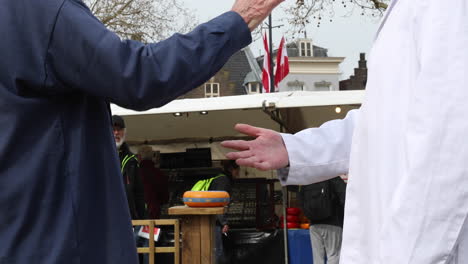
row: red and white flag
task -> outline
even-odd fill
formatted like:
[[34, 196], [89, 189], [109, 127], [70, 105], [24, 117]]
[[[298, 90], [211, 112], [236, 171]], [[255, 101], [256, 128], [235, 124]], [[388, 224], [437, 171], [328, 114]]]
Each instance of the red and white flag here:
[[284, 37], [282, 37], [278, 51], [277, 56], [276, 68], [275, 77], [275, 81], [274, 83], [276, 91], [278, 91], [278, 85], [289, 73], [289, 63], [287, 51]]
[[268, 93], [272, 90], [270, 90], [270, 85], [271, 71], [272, 73], [270, 62], [270, 57], [267, 39], [266, 38], [266, 33], [265, 35], [264, 33], [263, 38], [265, 53], [263, 62], [262, 79], [263, 89], [263, 93]]

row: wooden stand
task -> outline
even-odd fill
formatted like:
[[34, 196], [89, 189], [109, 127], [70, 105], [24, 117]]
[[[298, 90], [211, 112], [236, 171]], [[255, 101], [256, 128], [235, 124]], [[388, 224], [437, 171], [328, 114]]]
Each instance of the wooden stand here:
[[208, 207], [198, 208], [183, 206], [170, 207], [168, 211], [169, 215], [178, 215], [181, 219], [180, 223], [182, 235], [182, 263], [187, 264], [215, 264], [214, 253], [214, 247], [215, 243], [214, 236], [215, 223], [216, 219], [214, 216], [225, 213], [225, 207]]

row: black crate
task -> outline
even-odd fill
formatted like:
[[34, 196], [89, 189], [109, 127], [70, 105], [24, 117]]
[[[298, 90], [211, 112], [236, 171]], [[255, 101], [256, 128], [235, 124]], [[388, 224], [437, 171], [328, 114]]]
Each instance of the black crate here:
[[160, 168], [164, 169], [168, 169], [185, 168], [186, 166], [186, 153], [184, 152], [179, 152], [175, 153], [161, 153], [160, 156]]
[[206, 167], [212, 167], [211, 150], [210, 148], [188, 148], [190, 149], [186, 149], [186, 154], [185, 158], [186, 166], [189, 168]]

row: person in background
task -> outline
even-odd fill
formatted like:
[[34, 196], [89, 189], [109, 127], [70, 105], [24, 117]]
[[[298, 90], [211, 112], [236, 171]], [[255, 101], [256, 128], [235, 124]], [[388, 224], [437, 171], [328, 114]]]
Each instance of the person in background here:
[[154, 152], [151, 147], [152, 146], [144, 145], [139, 148], [138, 153], [140, 160], [140, 168], [139, 166], [140, 175], [142, 179], [144, 187], [144, 195], [149, 219], [159, 219], [161, 214], [161, 206], [168, 202], [169, 197], [168, 188], [168, 177], [158, 168], [153, 160], [154, 158]]
[[0, 32], [4, 37], [0, 43], [0, 148], [0, 263], [16, 264], [23, 263], [47, 264], [52, 263], [64, 263], [137, 264], [137, 257], [130, 219], [130, 213], [127, 208], [123, 178], [117, 176], [121, 170], [112, 130], [110, 103], [140, 111], [162, 106], [204, 83], [217, 73], [232, 55], [252, 42], [251, 32], [284, 0], [234, 0], [231, 10], [197, 27], [187, 34], [176, 34], [157, 43], [145, 43], [122, 39], [104, 26], [81, 0], [0, 1]]
[[309, 230], [312, 249], [313, 264], [324, 264], [326, 258], [326, 263], [331, 264], [338, 264], [340, 259], [345, 200], [346, 190], [346, 184], [341, 177], [338, 176], [329, 180], [312, 184], [300, 186], [298, 198], [303, 212], [310, 222]]
[[121, 175], [125, 188], [128, 205], [132, 219], [134, 220], [145, 219], [146, 217], [144, 188], [142, 179], [140, 175], [139, 167], [139, 163], [136, 155], [131, 152], [125, 141], [126, 133], [126, 129], [124, 120], [121, 116], [113, 115], [112, 120], [113, 129], [116, 146], [117, 148], [121, 166]]
[[[135, 154], [132, 153], [125, 141], [126, 135], [126, 128], [124, 120], [121, 116], [113, 115], [112, 120], [113, 132], [117, 149], [118, 151], [121, 167], [121, 173], [119, 176], [123, 179], [129, 212], [130, 210], [131, 219], [136, 220], [146, 219], [147, 216], [145, 203], [143, 182], [139, 170], [139, 162]], [[148, 242], [145, 238], [139, 237], [138, 234], [142, 226], [133, 226], [134, 233], [134, 237], [137, 247], [143, 247], [147, 246]], [[147, 256], [142, 254], [138, 254], [139, 264], [148, 263]]]
[[[221, 163], [222, 169], [222, 173], [216, 176], [216, 177], [211, 183], [208, 189], [212, 191], [217, 190], [222, 190], [227, 192], [231, 195], [233, 180], [239, 177], [240, 167], [234, 161], [230, 160], [222, 160]], [[222, 236], [223, 234], [227, 236], [227, 232], [229, 231], [229, 225], [225, 214], [217, 216], [216, 224], [215, 237], [215, 252], [217, 263], [224, 263], [225, 255]]]

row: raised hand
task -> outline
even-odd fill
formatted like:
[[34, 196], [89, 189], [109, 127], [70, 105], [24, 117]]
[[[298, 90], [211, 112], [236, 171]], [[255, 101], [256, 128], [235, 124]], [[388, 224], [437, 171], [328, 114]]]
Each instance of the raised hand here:
[[289, 162], [288, 153], [281, 136], [278, 132], [271, 130], [252, 126], [244, 124], [236, 124], [235, 129], [241, 133], [254, 137], [256, 139], [249, 141], [239, 140], [224, 141], [220, 144], [224, 147], [238, 150], [238, 152], [231, 152], [225, 155], [229, 159], [237, 160], [236, 161], [238, 165], [252, 167], [261, 170], [270, 170], [282, 168], [287, 166]]
[[247, 24], [250, 30], [252, 31], [270, 14], [272, 10], [284, 0], [236, 0], [232, 8], [232, 11], [238, 12]]

